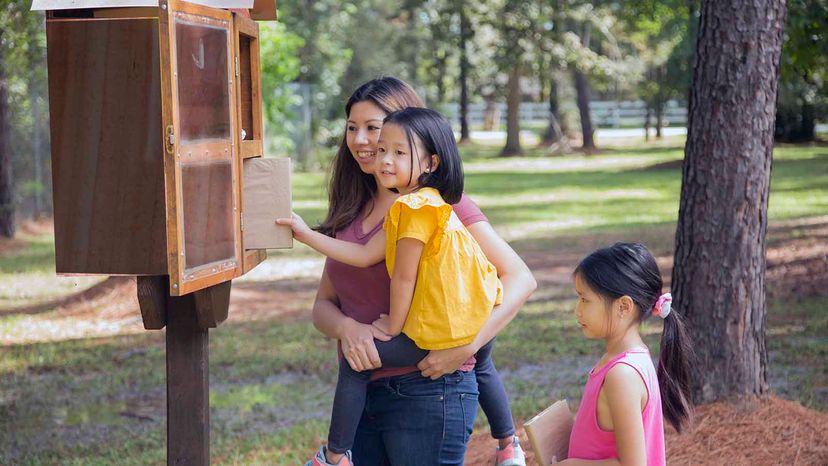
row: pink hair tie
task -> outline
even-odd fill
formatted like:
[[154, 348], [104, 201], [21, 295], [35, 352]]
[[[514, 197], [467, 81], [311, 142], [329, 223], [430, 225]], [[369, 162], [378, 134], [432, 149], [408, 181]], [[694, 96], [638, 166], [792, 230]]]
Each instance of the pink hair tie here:
[[667, 317], [671, 311], [672, 297], [670, 293], [663, 293], [658, 299], [654, 306], [652, 311], [652, 315], [658, 316], [663, 319]]

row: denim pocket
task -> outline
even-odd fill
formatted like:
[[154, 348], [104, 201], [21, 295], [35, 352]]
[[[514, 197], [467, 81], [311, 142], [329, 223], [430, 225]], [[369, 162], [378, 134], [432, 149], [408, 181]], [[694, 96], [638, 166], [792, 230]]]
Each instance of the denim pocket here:
[[472, 433], [475, 420], [478, 409], [478, 394], [474, 393], [460, 393], [459, 395], [463, 418], [463, 424], [465, 427], [465, 431], [464, 442], [468, 442], [469, 439]]
[[433, 380], [421, 376], [417, 373], [416, 377], [412, 377], [402, 376], [391, 384], [392, 389], [394, 394], [400, 398], [423, 401], [433, 401], [440, 402], [444, 400], [445, 394], [445, 383], [443, 379]]

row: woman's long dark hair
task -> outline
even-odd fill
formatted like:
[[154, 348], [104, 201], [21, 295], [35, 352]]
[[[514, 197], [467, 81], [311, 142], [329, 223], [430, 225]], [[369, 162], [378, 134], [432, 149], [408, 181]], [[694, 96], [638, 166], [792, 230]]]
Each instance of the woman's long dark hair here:
[[[574, 272], [578, 276], [597, 294], [607, 301], [612, 301], [623, 296], [629, 296], [640, 313], [640, 321], [646, 320], [652, 313], [654, 305], [662, 293], [663, 282], [655, 259], [644, 245], [636, 243], [617, 243], [613, 246], [597, 250], [583, 259]], [[690, 393], [690, 372], [689, 367], [692, 351], [681, 319], [674, 307], [664, 320], [657, 374], [660, 390], [663, 414], [679, 433], [691, 416]]]
[[[437, 189], [446, 203], [451, 204], [459, 203], [464, 187], [464, 178], [461, 159], [450, 123], [438, 112], [425, 108], [407, 108], [390, 114], [385, 119], [384, 124], [395, 124], [400, 126], [404, 131], [409, 142], [409, 152], [411, 159], [411, 167], [414, 167], [415, 158], [437, 154], [440, 160], [437, 168], [421, 174], [418, 180], [418, 187], [431, 187]], [[414, 142], [413, 135], [418, 136], [427, 154], [417, 154]], [[429, 169], [432, 163], [429, 158]]]
[[[334, 236], [337, 232], [351, 224], [357, 217], [365, 206], [373, 197], [377, 190], [376, 180], [373, 175], [362, 172], [347, 146], [347, 131], [343, 136], [340, 146], [332, 163], [331, 176], [328, 189], [329, 201], [328, 211], [325, 219], [316, 229], [327, 236]], [[387, 114], [408, 107], [424, 107], [423, 102], [412, 88], [406, 83], [394, 77], [380, 77], [367, 82], [354, 91], [345, 105], [346, 118], [350, 116], [351, 107], [359, 102], [370, 101]]]

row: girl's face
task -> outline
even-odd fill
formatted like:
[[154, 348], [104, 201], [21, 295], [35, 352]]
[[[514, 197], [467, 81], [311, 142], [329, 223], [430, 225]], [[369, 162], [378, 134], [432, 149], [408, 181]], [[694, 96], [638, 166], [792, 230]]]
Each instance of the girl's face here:
[[[406, 194], [417, 188], [419, 178], [422, 173], [436, 169], [438, 159], [436, 155], [428, 155], [421, 141], [417, 136], [412, 134], [413, 140], [411, 146], [403, 128], [393, 123], [384, 126], [381, 133], [377, 147], [377, 157], [376, 174], [381, 185], [388, 189], [395, 188], [402, 194]], [[431, 159], [431, 167], [429, 167], [429, 159]], [[412, 146], [415, 151], [411, 153]]]
[[606, 301], [592, 290], [582, 279], [579, 274], [575, 274], [574, 281], [575, 289], [578, 296], [578, 301], [574, 311], [579, 324], [585, 337], [592, 339], [603, 339], [609, 336], [612, 323], [612, 313], [608, 311]]
[[346, 124], [346, 145], [360, 168], [364, 173], [374, 175], [375, 169], [377, 143], [386, 113], [371, 101], [361, 101], [352, 105]]

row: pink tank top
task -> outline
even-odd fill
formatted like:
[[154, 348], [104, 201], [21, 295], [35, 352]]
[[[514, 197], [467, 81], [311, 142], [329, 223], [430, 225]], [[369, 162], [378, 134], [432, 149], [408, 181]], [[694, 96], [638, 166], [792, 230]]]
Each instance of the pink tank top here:
[[568, 453], [570, 458], [593, 460], [618, 458], [614, 432], [604, 430], [599, 426], [597, 416], [597, 405], [599, 393], [609, 370], [617, 364], [625, 364], [636, 370], [643, 380], [648, 393], [648, 400], [642, 412], [646, 453], [648, 466], [662, 466], [666, 464], [663, 417], [659, 386], [656, 371], [648, 350], [641, 347], [619, 354], [597, 371], [593, 368], [590, 372], [571, 433]]

